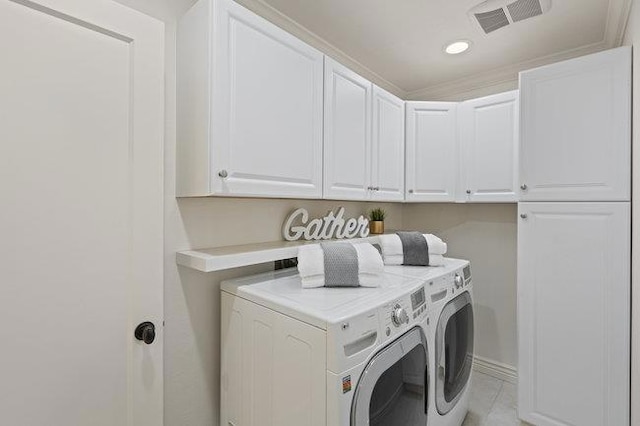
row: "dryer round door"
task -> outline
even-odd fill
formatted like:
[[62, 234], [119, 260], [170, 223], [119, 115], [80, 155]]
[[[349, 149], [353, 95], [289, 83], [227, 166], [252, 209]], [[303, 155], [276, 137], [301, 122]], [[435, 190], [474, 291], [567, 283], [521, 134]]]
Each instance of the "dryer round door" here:
[[450, 301], [443, 307], [437, 324], [435, 345], [436, 349], [436, 366], [435, 393], [436, 407], [439, 413], [443, 415], [449, 412], [459, 400], [469, 380], [473, 361], [474, 343], [474, 323], [472, 301], [470, 293], [466, 291]]
[[361, 376], [356, 388], [353, 400], [351, 414], [351, 426], [357, 426], [369, 425], [374, 426], [425, 426], [427, 421], [428, 397], [428, 355], [425, 335], [420, 327], [415, 327], [383, 349], [371, 359]]

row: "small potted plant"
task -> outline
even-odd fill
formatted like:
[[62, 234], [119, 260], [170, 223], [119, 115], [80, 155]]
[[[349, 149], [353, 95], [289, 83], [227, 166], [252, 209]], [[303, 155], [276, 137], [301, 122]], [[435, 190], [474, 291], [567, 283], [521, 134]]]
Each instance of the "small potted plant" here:
[[369, 212], [369, 229], [371, 234], [384, 234], [384, 220], [386, 213], [383, 209], [379, 208], [375, 208]]

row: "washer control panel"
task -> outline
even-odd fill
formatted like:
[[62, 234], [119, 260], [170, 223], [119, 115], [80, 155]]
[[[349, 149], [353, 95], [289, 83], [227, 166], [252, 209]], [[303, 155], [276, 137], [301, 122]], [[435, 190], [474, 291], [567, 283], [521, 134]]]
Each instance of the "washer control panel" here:
[[380, 316], [383, 333], [383, 338], [389, 338], [402, 333], [407, 329], [423, 320], [427, 313], [426, 293], [423, 285], [418, 286], [420, 287], [415, 288], [409, 293], [402, 297], [386, 304], [380, 308]]

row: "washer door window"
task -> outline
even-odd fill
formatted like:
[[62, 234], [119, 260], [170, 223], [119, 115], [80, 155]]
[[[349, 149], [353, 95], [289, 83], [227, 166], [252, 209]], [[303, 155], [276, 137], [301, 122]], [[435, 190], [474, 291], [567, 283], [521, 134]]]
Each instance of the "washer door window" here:
[[418, 425], [425, 426], [427, 419], [427, 399], [428, 379], [427, 362], [428, 358], [426, 340], [421, 328], [417, 327], [411, 330], [385, 348], [371, 359], [359, 380], [354, 397], [351, 414], [351, 426], [358, 426], [368, 425], [375, 426], [409, 426]]
[[449, 412], [455, 405], [460, 397], [469, 379], [473, 360], [474, 328], [473, 309], [469, 292], [465, 292], [446, 304], [440, 315], [436, 331], [436, 405], [438, 412], [443, 415]]

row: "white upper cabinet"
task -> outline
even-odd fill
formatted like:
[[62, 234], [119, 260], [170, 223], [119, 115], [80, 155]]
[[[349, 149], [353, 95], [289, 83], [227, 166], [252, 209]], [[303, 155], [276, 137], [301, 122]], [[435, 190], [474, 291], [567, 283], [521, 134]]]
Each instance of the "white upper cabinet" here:
[[178, 30], [178, 173], [177, 196], [224, 195], [311, 198], [320, 198], [322, 194], [322, 134], [323, 54], [286, 32], [230, 0], [201, 0], [181, 19]]
[[447, 102], [406, 102], [406, 201], [418, 202], [422, 201], [431, 202], [455, 202], [456, 178], [458, 171], [457, 146], [457, 103]]
[[372, 170], [370, 191], [371, 199], [382, 201], [404, 201], [405, 139], [404, 135], [405, 127], [405, 112], [404, 101], [374, 85], [373, 92], [373, 118], [372, 141]]
[[325, 61], [324, 122], [324, 197], [334, 199], [363, 200], [368, 198], [371, 172], [371, 125], [372, 83], [354, 72], [326, 56]]
[[463, 102], [460, 106], [460, 191], [459, 201], [474, 202], [516, 202], [518, 198], [518, 160], [517, 156], [518, 124], [518, 90]]
[[521, 201], [624, 201], [630, 199], [630, 179], [631, 47], [623, 47], [531, 70], [520, 74], [521, 117], [520, 149]]

